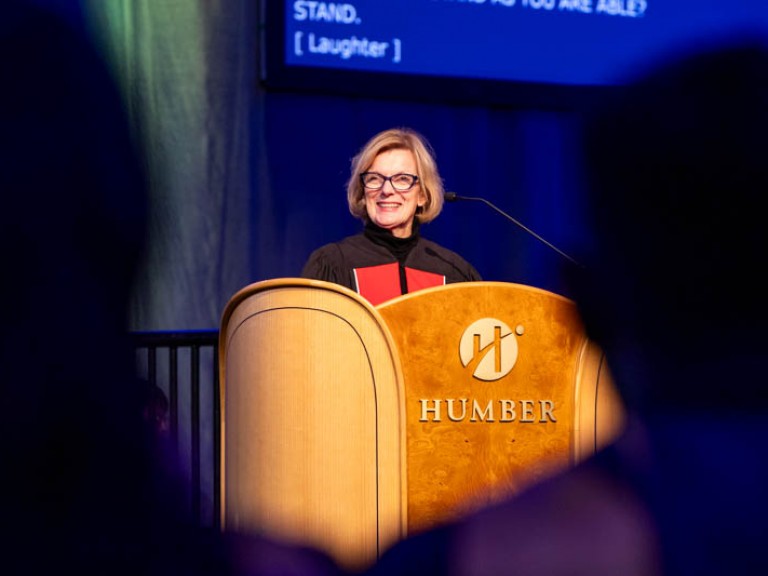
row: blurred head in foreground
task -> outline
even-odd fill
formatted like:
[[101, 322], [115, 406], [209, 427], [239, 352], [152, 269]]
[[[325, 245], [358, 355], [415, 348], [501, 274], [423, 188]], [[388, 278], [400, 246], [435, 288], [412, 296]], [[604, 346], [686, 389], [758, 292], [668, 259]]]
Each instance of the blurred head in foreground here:
[[147, 216], [147, 186], [139, 149], [135, 149], [122, 101], [105, 63], [83, 33], [33, 2], [6, 0], [0, 20], [0, 75], [5, 80], [0, 95], [0, 246], [3, 277], [0, 288], [0, 395], [4, 411], [0, 426], [4, 472], [2, 575], [55, 573], [131, 575], [210, 574], [327, 574], [336, 569], [324, 555], [265, 540], [235, 535], [230, 539], [192, 523], [176, 472], [157, 462], [153, 443], [158, 440], [142, 410], [152, 405], [136, 378], [133, 352], [127, 333], [127, 314], [132, 284], [143, 254]]
[[640, 411], [663, 411], [682, 407], [720, 412], [766, 410], [763, 401], [768, 395], [762, 368], [766, 346], [766, 301], [763, 292], [768, 234], [762, 206], [768, 187], [768, 51], [765, 42], [754, 39], [702, 49], [669, 62], [638, 80], [596, 114], [587, 128], [586, 152], [595, 240], [585, 257], [588, 279], [578, 298], [591, 336], [604, 347], [629, 406]]

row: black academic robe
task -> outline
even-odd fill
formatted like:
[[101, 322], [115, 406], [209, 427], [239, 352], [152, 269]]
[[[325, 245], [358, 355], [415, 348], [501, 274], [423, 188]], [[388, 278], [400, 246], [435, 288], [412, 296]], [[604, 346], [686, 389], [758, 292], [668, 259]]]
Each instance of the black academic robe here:
[[310, 256], [302, 271], [302, 277], [333, 282], [354, 290], [375, 305], [400, 295], [444, 284], [481, 280], [480, 275], [474, 267], [456, 253], [417, 235], [411, 242], [408, 251], [398, 259], [391, 248], [369, 233], [362, 232], [337, 242], [331, 243], [316, 249]]

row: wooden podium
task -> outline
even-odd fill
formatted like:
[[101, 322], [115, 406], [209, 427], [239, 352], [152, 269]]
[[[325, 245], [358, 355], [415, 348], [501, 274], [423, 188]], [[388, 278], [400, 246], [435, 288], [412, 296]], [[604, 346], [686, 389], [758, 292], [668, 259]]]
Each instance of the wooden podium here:
[[503, 499], [588, 456], [620, 432], [624, 415], [601, 351], [587, 339], [574, 302], [553, 293], [519, 284], [483, 282], [446, 285], [403, 296], [375, 307], [354, 292], [333, 283], [287, 278], [251, 284], [234, 295], [223, 312], [219, 346], [221, 397], [221, 494], [223, 530], [255, 531], [275, 538], [323, 549], [349, 570], [365, 568], [398, 539], [460, 517], [478, 507]]

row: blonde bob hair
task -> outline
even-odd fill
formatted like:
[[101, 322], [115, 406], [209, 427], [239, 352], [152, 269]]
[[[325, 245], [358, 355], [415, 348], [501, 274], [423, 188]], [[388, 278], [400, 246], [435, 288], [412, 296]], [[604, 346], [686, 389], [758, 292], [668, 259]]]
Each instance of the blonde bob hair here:
[[432, 147], [422, 135], [411, 129], [402, 127], [385, 130], [372, 137], [352, 159], [350, 177], [347, 183], [347, 196], [349, 209], [352, 215], [364, 221], [368, 220], [365, 198], [365, 192], [359, 176], [368, 170], [380, 153], [395, 149], [411, 150], [415, 158], [418, 181], [425, 198], [425, 204], [417, 210], [415, 217], [420, 223], [430, 222], [438, 216], [444, 204], [444, 191], [443, 182], [438, 170]]

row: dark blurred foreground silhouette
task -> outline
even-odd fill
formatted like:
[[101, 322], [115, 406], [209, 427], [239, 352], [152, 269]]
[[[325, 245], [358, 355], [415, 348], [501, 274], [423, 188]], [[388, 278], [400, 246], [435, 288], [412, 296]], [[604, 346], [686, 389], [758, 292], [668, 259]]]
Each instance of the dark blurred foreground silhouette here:
[[585, 149], [595, 238], [578, 259], [586, 264], [584, 275], [573, 279], [589, 335], [604, 348], [618, 386], [631, 413], [627, 431], [617, 442], [586, 462], [497, 507], [487, 509], [464, 521], [409, 539], [392, 548], [369, 574], [526, 575], [695, 575], [768, 574], [768, 397], [765, 281], [768, 241], [763, 205], [768, 188], [768, 48], [757, 40], [745, 39], [737, 44], [701, 47], [652, 70], [600, 104], [586, 126]]
[[224, 535], [195, 526], [187, 515], [174, 462], [158, 462], [157, 431], [143, 409], [147, 407], [145, 389], [135, 380], [132, 351], [126, 332], [127, 309], [132, 283], [143, 254], [147, 210], [146, 183], [117, 92], [99, 56], [77, 30], [28, 3], [12, 0], [3, 3], [0, 29], [0, 182], [3, 204], [0, 214], [3, 280], [0, 284], [0, 382], [4, 412], [0, 425], [4, 490], [0, 566], [1, 574], [109, 574], [113, 575], [246, 574], [331, 575], [337, 568], [321, 554], [245, 535]]

